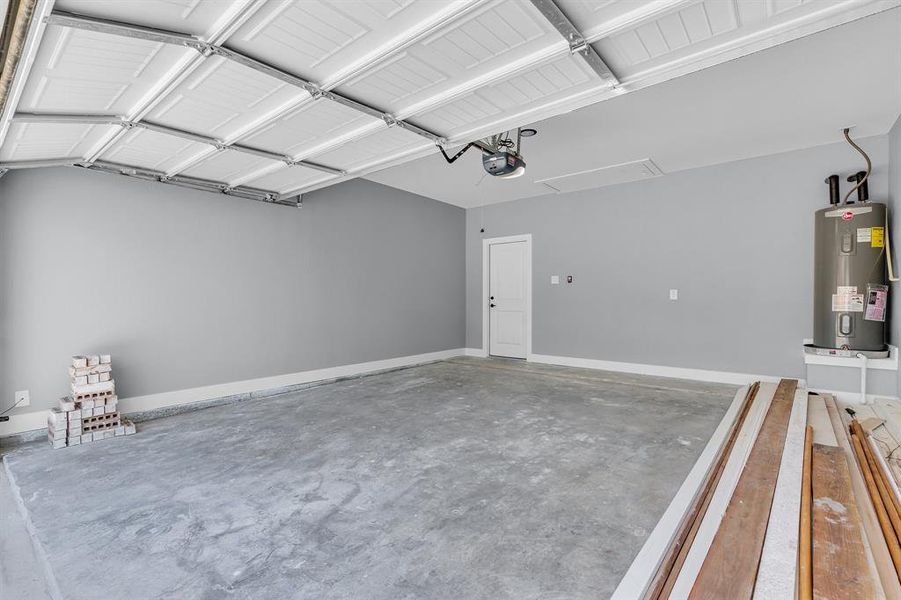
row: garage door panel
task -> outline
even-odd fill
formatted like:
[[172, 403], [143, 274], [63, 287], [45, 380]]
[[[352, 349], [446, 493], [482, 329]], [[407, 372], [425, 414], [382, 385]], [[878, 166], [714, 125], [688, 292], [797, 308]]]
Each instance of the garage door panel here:
[[243, 4], [240, 0], [220, 0], [210, 1], [188, 0], [118, 0], [57, 0], [55, 4], [56, 9], [77, 14], [131, 23], [204, 37], [208, 36], [225, 19]]
[[606, 85], [580, 57], [565, 56], [492, 85], [486, 86], [412, 119], [419, 125], [442, 132], [451, 137], [482, 127], [488, 127], [494, 122], [529, 110], [536, 109], [554, 102], [567, 100], [575, 94], [604, 89]]
[[154, 89], [158, 81], [178, 62], [194, 51], [158, 43], [95, 32], [49, 26], [42, 41], [33, 67], [18, 106], [19, 112], [55, 112], [127, 115]]
[[295, 157], [309, 155], [317, 147], [360, 131], [381, 126], [383, 121], [327, 99], [320, 98], [314, 101], [306, 103], [254, 134], [245, 138], [242, 143], [255, 147]]
[[246, 181], [246, 185], [263, 189], [276, 191], [280, 193], [286, 193], [295, 191], [305, 187], [337, 178], [337, 176], [313, 169], [307, 168], [300, 165], [285, 166], [260, 177]]
[[444, 94], [470, 81], [485, 77], [500, 68], [533, 55], [546, 53], [551, 49], [558, 51], [566, 47], [566, 43], [547, 19], [530, 3], [517, 0], [506, 0], [490, 3], [450, 24], [370, 71], [340, 87], [338, 91], [353, 97], [363, 97], [391, 112], [405, 112], [411, 107]]
[[324, 84], [340, 75], [403, 41], [405, 36], [430, 22], [470, 4], [470, 0], [460, 0], [453, 2], [439, 2], [404, 0], [385, 2], [373, 2], [365, 0], [346, 0], [339, 2], [324, 0], [307, 0], [303, 2], [270, 2], [242, 27], [230, 41], [232, 47], [319, 84]]
[[251, 175], [263, 170], [276, 169], [285, 163], [278, 161], [260, 157], [233, 150], [224, 150], [215, 154], [186, 170], [181, 174], [208, 180], [225, 182], [230, 185], [235, 185]]
[[740, 47], [743, 38], [763, 28], [770, 28], [803, 17], [814, 16], [817, 11], [823, 10], [823, 3], [788, 0], [784, 2], [759, 2], [755, 0], [738, 0], [734, 2], [723, 2], [719, 0], [707, 0], [703, 2], [689, 3], [677, 9], [667, 11], [632, 27], [617, 31], [595, 42], [594, 46], [621, 79], [635, 78], [644, 72], [675, 64], [724, 44], [737, 43]]
[[309, 97], [308, 93], [295, 86], [283, 82], [245, 66], [221, 57], [213, 57], [208, 59], [147, 116], [152, 121], [225, 140], [248, 128], [265, 116], [284, 109]]
[[208, 145], [161, 133], [142, 129], [133, 129], [101, 156], [101, 160], [145, 168], [163, 172], [168, 172], [176, 166], [198, 157], [211, 149]]
[[0, 161], [17, 161], [75, 157], [84, 158], [106, 136], [113, 132], [114, 126], [105, 125], [64, 124], [54, 123], [34, 123], [12, 122], [3, 146], [0, 150]]
[[417, 135], [398, 127], [383, 128], [362, 138], [356, 139], [324, 153], [313, 156], [308, 160], [348, 171], [365, 169], [371, 166], [433, 146], [431, 142]]

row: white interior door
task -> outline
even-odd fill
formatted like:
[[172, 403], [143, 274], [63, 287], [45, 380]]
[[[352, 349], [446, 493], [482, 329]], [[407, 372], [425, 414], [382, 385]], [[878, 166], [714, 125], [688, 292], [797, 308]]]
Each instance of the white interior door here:
[[489, 311], [489, 355], [517, 358], [527, 358], [527, 316], [528, 304], [527, 275], [529, 267], [527, 263], [527, 243], [522, 241], [501, 243], [493, 243], [489, 245]]

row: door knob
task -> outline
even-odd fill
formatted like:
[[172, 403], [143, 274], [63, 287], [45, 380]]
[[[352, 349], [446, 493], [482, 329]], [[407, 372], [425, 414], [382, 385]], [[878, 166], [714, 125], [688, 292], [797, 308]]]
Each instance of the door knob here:
[[493, 303], [490, 303], [489, 306], [491, 308], [495, 307], [497, 305]]

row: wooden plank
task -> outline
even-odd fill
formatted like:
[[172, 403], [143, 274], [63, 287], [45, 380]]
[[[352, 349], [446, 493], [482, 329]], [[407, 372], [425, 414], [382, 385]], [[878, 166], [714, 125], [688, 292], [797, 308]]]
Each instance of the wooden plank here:
[[800, 600], [811, 600], [813, 595], [812, 516], [812, 491], [813, 427], [808, 425], [806, 429], [804, 440], [804, 464], [802, 480], [799, 533], [799, 554], [798, 559], [799, 567], [798, 596]]
[[846, 426], [839, 411], [839, 407], [832, 395], [826, 395], [825, 399], [831, 422], [840, 447], [844, 453], [849, 467], [853, 491], [867, 545], [871, 554], [872, 568], [878, 575], [881, 587], [876, 594], [876, 598], [901, 598], [901, 587], [892, 562], [889, 550], [881, 529], [875, 509], [870, 499], [865, 480], [861, 471], [856, 465], [856, 458], [850, 443]]
[[893, 474], [892, 469], [882, 452], [881, 447], [871, 433], [868, 438], [868, 442], [881, 471], [884, 475], [884, 479], [892, 493], [892, 498], [895, 504], [896, 509], [901, 510], [901, 489], [899, 489], [897, 481]]
[[871, 500], [876, 512], [896, 573], [901, 572], [901, 549], [885, 506], [880, 495], [872, 472], [870, 468], [859, 438], [856, 434], [851, 434], [851, 444], [854, 449], [858, 464], [863, 474]]
[[841, 448], [814, 444], [812, 466], [813, 559], [813, 588], [816, 598], [824, 600], [853, 600], [875, 597], [875, 588], [869, 570], [858, 510], [854, 499], [848, 463]]
[[739, 600], [752, 598], [755, 583], [783, 450], [788, 424], [797, 384], [797, 380], [781, 380], [768, 412], [719, 528], [689, 596], [695, 599], [709, 598]]
[[855, 434], [860, 444], [862, 453], [867, 462], [893, 527], [896, 537], [901, 538], [901, 509], [888, 484], [887, 479], [888, 475], [882, 472], [874, 456], [866, 434], [857, 420], [852, 420], [851, 425], [852, 434]]
[[762, 383], [745, 423], [738, 436], [719, 483], [714, 491], [713, 496], [671, 592], [671, 598], [683, 599], [688, 597], [727, 510], [732, 496], [768, 411], [778, 386], [772, 383]]
[[774, 598], [792, 598], [797, 587], [800, 516], [805, 447], [805, 436], [809, 396], [806, 389], [797, 389], [787, 432], [785, 445], [775, 491], [754, 591], [754, 600], [770, 600]]
[[808, 424], [812, 426], [814, 435], [813, 443], [823, 445], [837, 446], [838, 442], [834, 433], [825, 403], [825, 399], [819, 395], [811, 395], [808, 407]]

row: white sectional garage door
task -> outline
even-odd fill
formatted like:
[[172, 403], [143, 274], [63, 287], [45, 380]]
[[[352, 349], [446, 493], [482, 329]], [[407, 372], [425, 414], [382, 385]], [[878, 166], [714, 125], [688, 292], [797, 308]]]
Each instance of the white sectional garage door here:
[[290, 205], [298, 194], [437, 152], [436, 145], [453, 146], [595, 102], [901, 4], [901, 0], [705, 0], [459, 0], [444, 2], [429, 0], [129, 0], [38, 0], [36, 18], [0, 123], [0, 169], [62, 164], [133, 174], [170, 183], [184, 183]]

